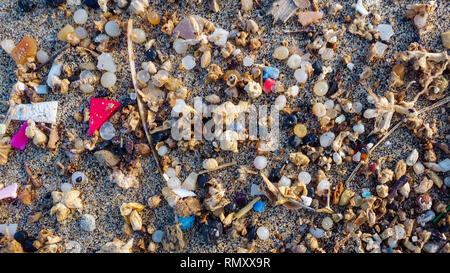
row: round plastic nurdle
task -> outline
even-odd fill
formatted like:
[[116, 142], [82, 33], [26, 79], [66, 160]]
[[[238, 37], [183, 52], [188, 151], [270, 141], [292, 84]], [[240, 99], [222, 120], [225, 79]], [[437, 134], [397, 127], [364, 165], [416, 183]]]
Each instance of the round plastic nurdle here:
[[182, 60], [182, 64], [183, 66], [186, 70], [190, 70], [194, 68], [196, 64], [194, 57], [190, 55], [186, 55]]
[[313, 114], [317, 116], [318, 117], [320, 117], [325, 116], [326, 112], [326, 107], [321, 103], [316, 103], [315, 105], [314, 103], [312, 110]]
[[82, 9], [78, 9], [77, 12], [76, 10], [73, 16], [73, 19], [76, 24], [80, 24], [81, 25], [85, 24], [88, 18], [88, 14], [86, 10]]
[[325, 217], [322, 221], [322, 228], [326, 230], [330, 230], [333, 226], [333, 220], [329, 217]]
[[86, 177], [83, 172], [77, 171], [73, 173], [71, 178], [72, 182], [72, 183], [76, 184], [74, 183], [80, 183], [85, 181]]
[[257, 229], [257, 234], [259, 238], [259, 239], [263, 240], [267, 240], [268, 239], [270, 234], [268, 229], [267, 228], [262, 226]]
[[111, 122], [106, 122], [101, 126], [100, 131], [100, 136], [105, 140], [110, 140], [115, 137], [116, 132], [114, 126]]
[[160, 243], [162, 241], [164, 234], [165, 233], [161, 230], [156, 230], [152, 235], [152, 240], [156, 243]]
[[254, 161], [254, 164], [256, 168], [260, 170], [264, 169], [267, 165], [267, 158], [264, 156], [257, 156]]
[[112, 37], [116, 37], [120, 35], [120, 29], [118, 23], [115, 21], [110, 21], [106, 23], [104, 27], [107, 34]]
[[102, 86], [106, 88], [110, 88], [114, 86], [116, 82], [117, 79], [114, 73], [112, 72], [106, 72], [102, 75], [101, 80], [101, 82]]
[[307, 128], [304, 124], [300, 123], [299, 123], [295, 125], [294, 130], [294, 134], [298, 136], [299, 138], [303, 138], [307, 133]]
[[302, 171], [304, 172], [300, 172], [298, 176], [299, 181], [301, 181], [306, 185], [308, 185], [311, 181], [311, 176], [308, 172]]
[[324, 96], [328, 91], [328, 84], [325, 80], [321, 80], [321, 81], [316, 82], [314, 86], [313, 91], [316, 96]]

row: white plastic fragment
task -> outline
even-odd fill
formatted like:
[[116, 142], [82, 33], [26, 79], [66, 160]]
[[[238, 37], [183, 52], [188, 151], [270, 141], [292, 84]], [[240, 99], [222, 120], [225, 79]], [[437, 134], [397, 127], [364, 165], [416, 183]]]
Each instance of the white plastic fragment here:
[[50, 124], [56, 122], [57, 111], [58, 107], [58, 101], [51, 101], [47, 102], [41, 102], [33, 104], [21, 104], [16, 106], [16, 112], [13, 118], [14, 120], [18, 120], [25, 121], [32, 120], [36, 122], [42, 122]]
[[388, 41], [393, 34], [394, 36], [394, 32], [392, 26], [389, 24], [381, 24], [377, 26], [377, 30], [380, 32], [380, 36], [381, 40], [386, 41]]
[[58, 64], [54, 63], [57, 61], [55, 59], [55, 62], [53, 63], [51, 68], [48, 74], [46, 83], [47, 83], [48, 86], [52, 88], [52, 80], [51, 80], [54, 75], [56, 76], [60, 76], [63, 64], [62, 62]]
[[250, 195], [254, 196], [259, 195], [263, 195], [265, 194], [261, 191], [260, 190], [258, 185], [254, 184], [252, 184], [251, 187]]
[[97, 68], [100, 70], [105, 70], [111, 72], [116, 72], [116, 67], [113, 60], [112, 55], [109, 53], [102, 53], [102, 54], [98, 56], [98, 61]]
[[355, 6], [355, 10], [359, 12], [362, 16], [366, 16], [370, 13], [367, 10], [363, 5], [362, 0], [358, 0], [357, 4]]
[[172, 190], [179, 198], [192, 197], [197, 195], [193, 192], [182, 188], [175, 188], [177, 189], [172, 189]]
[[48, 90], [47, 85], [39, 85], [35, 87], [34, 88], [37, 94], [48, 94]]
[[210, 38], [210, 42], [212, 42], [216, 45], [221, 47], [225, 46], [229, 33], [229, 32], [221, 28], [217, 28], [211, 35]]
[[7, 235], [8, 233], [11, 237], [12, 236], [16, 233], [18, 225], [19, 224], [0, 224], [0, 234]]
[[446, 159], [438, 163], [439, 167], [440, 166], [442, 170], [442, 172], [446, 172], [450, 170], [450, 159], [448, 158], [446, 158]]
[[0, 46], [4, 49], [6, 53], [11, 54], [12, 51], [15, 46], [14, 41], [9, 39], [7, 39], [3, 40], [0, 44]]

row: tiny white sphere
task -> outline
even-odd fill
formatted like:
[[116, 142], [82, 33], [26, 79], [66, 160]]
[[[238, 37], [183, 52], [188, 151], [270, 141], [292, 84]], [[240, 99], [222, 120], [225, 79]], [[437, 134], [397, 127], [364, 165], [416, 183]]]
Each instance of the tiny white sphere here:
[[320, 118], [326, 115], [326, 108], [324, 104], [320, 103], [315, 103], [312, 108], [312, 110], [313, 114]]
[[333, 226], [333, 221], [330, 217], [327, 217], [323, 218], [323, 219], [321, 224], [323, 229], [327, 230], [331, 230]]
[[180, 187], [181, 186], [181, 182], [177, 177], [174, 177], [170, 178], [167, 182], [167, 186], [172, 189], [175, 189]]
[[117, 79], [114, 73], [112, 72], [106, 72], [102, 75], [101, 80], [101, 85], [106, 88], [110, 88], [114, 86], [116, 82], [116, 78]]
[[326, 179], [324, 179], [320, 181], [317, 187], [317, 191], [322, 191], [331, 189], [330, 188], [330, 182]]
[[262, 226], [257, 229], [257, 234], [259, 239], [263, 240], [267, 240], [268, 239], [270, 234], [268, 229], [267, 228]]
[[116, 133], [116, 131], [113, 124], [110, 122], [105, 122], [100, 128], [99, 132], [102, 139], [106, 140], [110, 140], [115, 137]]
[[362, 111], [363, 107], [362, 103], [358, 101], [354, 103], [353, 104], [353, 108], [355, 112], [356, 113], [360, 113]]
[[194, 68], [196, 64], [195, 58], [189, 54], [182, 59], [182, 63], [183, 67], [187, 70], [190, 70]]
[[167, 154], [168, 150], [167, 146], [164, 145], [160, 147], [159, 148], [157, 152], [158, 152], [158, 155], [163, 156], [166, 154]]
[[287, 62], [288, 67], [292, 69], [296, 69], [300, 67], [302, 61], [300, 56], [298, 54], [294, 54], [290, 56]]
[[298, 176], [298, 180], [302, 182], [306, 185], [308, 185], [311, 181], [311, 176], [309, 172], [302, 171], [304, 172], [300, 172]]
[[299, 87], [296, 85], [293, 86], [289, 88], [290, 92], [289, 92], [291, 96], [295, 97], [298, 96], [299, 92]]
[[330, 109], [334, 108], [334, 101], [330, 99], [331, 100], [327, 100], [324, 105], [325, 105], [326, 109]]
[[313, 91], [316, 96], [324, 96], [328, 91], [328, 84], [325, 80], [321, 80], [321, 81], [316, 82], [313, 88]]
[[273, 56], [275, 59], [282, 60], [286, 59], [289, 55], [289, 50], [288, 48], [284, 46], [280, 46], [275, 49], [273, 53]]
[[282, 176], [279, 182], [279, 186], [281, 186], [290, 187], [291, 183], [291, 180], [285, 176]]
[[426, 26], [426, 18], [422, 16], [418, 15], [416, 15], [413, 20], [414, 20], [414, 23], [418, 29], [422, 28]]
[[335, 134], [332, 132], [328, 132], [321, 135], [319, 141], [320, 139], [320, 144], [322, 147], [326, 147], [330, 146], [333, 142], [335, 138]]
[[142, 29], [138, 28], [134, 29], [133, 30], [132, 37], [132, 41], [138, 43], [144, 43], [146, 40], [146, 34]]
[[260, 170], [264, 169], [267, 165], [267, 158], [264, 156], [257, 156], [254, 161], [254, 165], [256, 168]]
[[353, 131], [356, 133], [360, 134], [364, 133], [365, 129], [363, 124], [361, 123], [353, 126]]
[[344, 120], [345, 122], [345, 115], [342, 114], [335, 119], [335, 123], [339, 124], [343, 122]]
[[113, 20], [108, 22], [107, 22], [104, 27], [105, 29], [106, 34], [107, 34], [112, 37], [118, 37], [120, 34], [120, 28], [117, 22]]
[[83, 39], [85, 39], [88, 35], [86, 29], [84, 27], [78, 26], [77, 28], [76, 26], [75, 32], [78, 38]]
[[301, 83], [305, 83], [307, 81], [308, 77], [308, 76], [305, 71], [306, 70], [301, 69], [298, 69], [294, 72], [294, 76], [297, 81], [297, 82]]
[[88, 14], [86, 10], [84, 9], [78, 9], [73, 15], [73, 19], [75, 23], [81, 25], [85, 24], [88, 18]]
[[49, 57], [48, 53], [42, 50], [39, 50], [37, 53], [36, 57], [38, 62], [41, 63], [45, 63], [49, 58]]

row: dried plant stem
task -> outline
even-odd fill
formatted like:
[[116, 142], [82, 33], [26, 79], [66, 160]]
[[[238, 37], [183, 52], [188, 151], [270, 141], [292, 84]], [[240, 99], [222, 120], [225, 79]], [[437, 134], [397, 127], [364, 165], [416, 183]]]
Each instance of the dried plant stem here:
[[442, 75], [443, 73], [447, 68], [449, 61], [446, 61], [439, 71], [438, 69], [438, 71], [435, 74], [431, 75], [427, 78], [423, 88], [415, 97], [413, 101], [415, 103], [421, 95], [427, 92], [430, 84], [434, 81], [433, 80]]
[[132, 23], [132, 19], [129, 19], [127, 29], [127, 39], [128, 53], [132, 82], [137, 95], [137, 100], [138, 108], [141, 119], [142, 124], [146, 135], [147, 140], [151, 149], [157, 167], [160, 174], [163, 178], [163, 180], [167, 180], [166, 179], [163, 174], [163, 172], [159, 162], [158, 156], [156, 152], [152, 142], [152, 138], [148, 130], [147, 124], [145, 119], [144, 108], [139, 92], [139, 89], [136, 82], [136, 74], [135, 67], [133, 50], [131, 37], [133, 28]]
[[34, 72], [35, 72], [39, 71], [42, 67], [51, 62], [60, 54], [66, 50], [70, 47], [70, 44], [68, 42], [64, 47], [55, 52], [53, 55], [48, 58], [48, 60], [40, 64], [35, 68]]
[[212, 169], [208, 170], [204, 170], [199, 172], [198, 175], [203, 174], [211, 172], [225, 168], [231, 166], [235, 165], [236, 163], [234, 160], [233, 162], [227, 163], [224, 164]]
[[244, 207], [240, 210], [238, 211], [234, 217], [234, 220], [241, 218], [244, 215], [249, 211], [250, 211], [255, 203], [261, 199], [260, 197], [257, 197], [250, 202]]
[[[404, 118], [400, 121], [388, 131], [388, 133], [381, 138], [368, 152], [368, 156], [370, 156], [373, 151], [382, 143], [397, 129], [406, 121], [406, 118]], [[422, 114], [426, 112], [430, 111], [447, 103], [450, 102], [450, 97], [447, 97], [443, 99], [442, 100], [435, 103], [418, 111], [418, 114]], [[353, 171], [345, 183], [345, 186], [348, 186], [349, 182], [352, 180], [363, 163], [361, 162], [360, 162]]]
[[155, 130], [150, 131], [151, 136], [152, 135], [159, 132], [165, 131], [171, 129], [171, 127], [167, 126], [162, 126], [160, 127], [153, 129]]

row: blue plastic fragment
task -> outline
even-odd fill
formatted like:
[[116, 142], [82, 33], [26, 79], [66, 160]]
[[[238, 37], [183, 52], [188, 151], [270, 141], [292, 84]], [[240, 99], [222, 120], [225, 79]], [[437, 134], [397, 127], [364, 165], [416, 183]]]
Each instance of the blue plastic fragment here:
[[189, 215], [191, 216], [183, 217], [178, 216], [178, 222], [181, 223], [180, 228], [182, 230], [186, 230], [192, 227], [193, 224], [195, 220], [195, 215]]
[[387, 248], [387, 249], [389, 253], [393, 253], [393, 249], [390, 247]]
[[280, 73], [279, 69], [278, 69], [274, 67], [267, 67], [267, 66], [263, 68], [263, 78], [264, 82], [267, 78], [270, 78], [276, 80], [279, 78]]
[[313, 253], [311, 251], [307, 249], [305, 253]]
[[363, 189], [363, 191], [361, 195], [362, 195], [362, 197], [366, 198], [371, 196], [371, 194], [369, 190], [370, 189]]
[[256, 211], [261, 212], [263, 212], [265, 208], [265, 203], [263, 201], [259, 201], [257, 202], [253, 205], [253, 209]]

